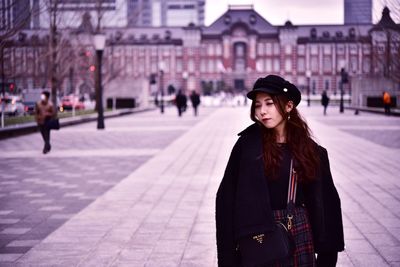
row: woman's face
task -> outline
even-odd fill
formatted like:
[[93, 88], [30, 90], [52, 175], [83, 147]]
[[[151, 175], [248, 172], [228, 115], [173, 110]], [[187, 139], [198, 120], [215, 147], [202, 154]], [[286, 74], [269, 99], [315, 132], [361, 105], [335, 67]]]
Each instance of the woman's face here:
[[260, 122], [267, 128], [272, 129], [278, 127], [283, 127], [286, 122], [275, 105], [270, 95], [269, 94], [260, 92], [261, 93], [257, 93], [255, 100], [255, 115], [256, 119]]

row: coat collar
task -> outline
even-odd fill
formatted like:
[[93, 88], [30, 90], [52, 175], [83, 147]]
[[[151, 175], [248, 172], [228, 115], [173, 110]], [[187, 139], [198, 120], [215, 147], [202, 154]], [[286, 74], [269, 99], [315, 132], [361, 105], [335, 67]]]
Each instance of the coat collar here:
[[256, 123], [254, 123], [252, 124], [242, 131], [238, 133], [238, 136], [244, 136], [249, 134], [260, 133], [261, 133], [262, 129], [262, 126]]

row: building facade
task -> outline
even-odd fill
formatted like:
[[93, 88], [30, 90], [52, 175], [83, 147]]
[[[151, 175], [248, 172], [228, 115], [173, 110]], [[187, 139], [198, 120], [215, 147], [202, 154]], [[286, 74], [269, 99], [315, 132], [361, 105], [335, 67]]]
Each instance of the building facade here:
[[162, 26], [173, 27], [186, 26], [192, 23], [198, 26], [204, 26], [204, 16], [205, 0], [127, 0], [128, 2], [127, 14], [128, 18], [128, 27], [158, 27]]
[[[400, 73], [399, 60], [400, 29], [398, 24], [394, 23], [387, 8], [383, 11], [381, 20], [377, 25], [367, 24], [321, 25], [294, 25], [289, 21], [280, 27], [272, 25], [255, 11], [251, 6], [231, 6], [224, 14], [208, 27], [200, 27], [193, 24], [185, 27], [113, 27], [104, 29], [107, 36], [107, 46], [104, 53], [105, 98], [130, 97], [140, 100], [143, 90], [158, 91], [169, 86], [187, 91], [196, 90], [204, 94], [210, 94], [222, 91], [229, 91], [235, 93], [245, 93], [258, 77], [273, 74], [281, 75], [298, 86], [303, 94], [317, 95], [326, 90], [330, 95], [339, 93], [342, 67], [348, 72], [351, 79], [384, 75], [391, 79], [395, 73]], [[46, 32], [24, 31], [25, 35], [11, 41], [4, 51], [4, 69], [7, 79], [12, 80], [21, 88], [41, 87], [47, 71], [46, 58]], [[93, 91], [93, 49], [88, 32], [69, 29], [63, 33], [71, 43], [67, 58], [69, 64], [62, 64], [66, 69], [64, 78], [60, 82], [60, 91], [65, 93]], [[351, 84], [345, 84], [345, 93], [351, 93]], [[79, 29], [91, 28], [80, 25]], [[90, 20], [86, 19], [86, 24], [90, 24]], [[386, 36], [389, 31], [390, 39]]]
[[344, 3], [344, 23], [347, 24], [371, 24], [372, 22], [372, 0], [345, 0]]

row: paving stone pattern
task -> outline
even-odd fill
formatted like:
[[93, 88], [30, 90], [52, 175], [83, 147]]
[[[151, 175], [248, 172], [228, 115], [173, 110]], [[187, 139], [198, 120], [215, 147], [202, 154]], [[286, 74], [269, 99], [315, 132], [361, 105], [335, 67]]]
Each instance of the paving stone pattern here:
[[308, 108], [303, 106], [302, 109], [320, 143], [328, 149], [333, 177], [341, 198], [344, 219], [346, 251], [340, 254], [339, 261], [339, 266], [400, 266], [400, 186], [399, 182], [400, 164], [400, 118], [362, 112], [356, 116], [353, 111], [346, 110], [344, 114], [340, 114], [337, 107], [333, 107], [326, 116], [322, 116], [322, 108], [316, 107]]
[[97, 131], [94, 123], [64, 128], [57, 132], [52, 132], [52, 151], [47, 155], [42, 155], [41, 150], [43, 143], [38, 133], [0, 141], [0, 267], [2, 262], [15, 259], [25, 253], [68, 220], [118, 183], [159, 151], [167, 146], [189, 128], [196, 124], [214, 110], [204, 110], [203, 115], [196, 118], [187, 115], [179, 119], [172, 109], [168, 109], [162, 118], [158, 110], [114, 119], [106, 120], [106, 131]]
[[[327, 116], [322, 116], [322, 114], [314, 113], [314, 115], [319, 122], [326, 124], [330, 126], [334, 126], [339, 129], [355, 136], [360, 137], [378, 144], [391, 148], [400, 148], [400, 122], [398, 117], [388, 116], [381, 114], [375, 114], [363, 112], [360, 112], [359, 115], [354, 115], [354, 111], [350, 110], [345, 110], [345, 114], [340, 114], [338, 107], [329, 107]], [[316, 107], [313, 108], [315, 111]]]

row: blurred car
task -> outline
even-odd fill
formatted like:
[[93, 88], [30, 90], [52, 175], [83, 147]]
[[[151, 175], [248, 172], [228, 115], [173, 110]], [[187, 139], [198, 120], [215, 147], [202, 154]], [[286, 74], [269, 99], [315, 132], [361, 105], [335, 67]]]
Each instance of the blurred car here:
[[1, 99], [0, 104], [0, 114], [1, 112], [1, 107], [4, 101], [5, 106], [4, 107], [4, 114], [7, 115], [11, 116], [24, 115], [25, 111], [25, 109], [24, 105], [19, 97], [13, 96], [5, 96], [7, 97]]
[[25, 101], [23, 102], [24, 106], [25, 114], [33, 115], [35, 112], [35, 110], [36, 102], [29, 101]]
[[71, 95], [67, 96], [62, 97], [60, 102], [59, 109], [62, 112], [68, 110], [72, 110], [73, 108], [76, 110], [81, 110], [85, 109], [85, 106], [83, 102], [79, 100], [79, 98], [75, 96]]

